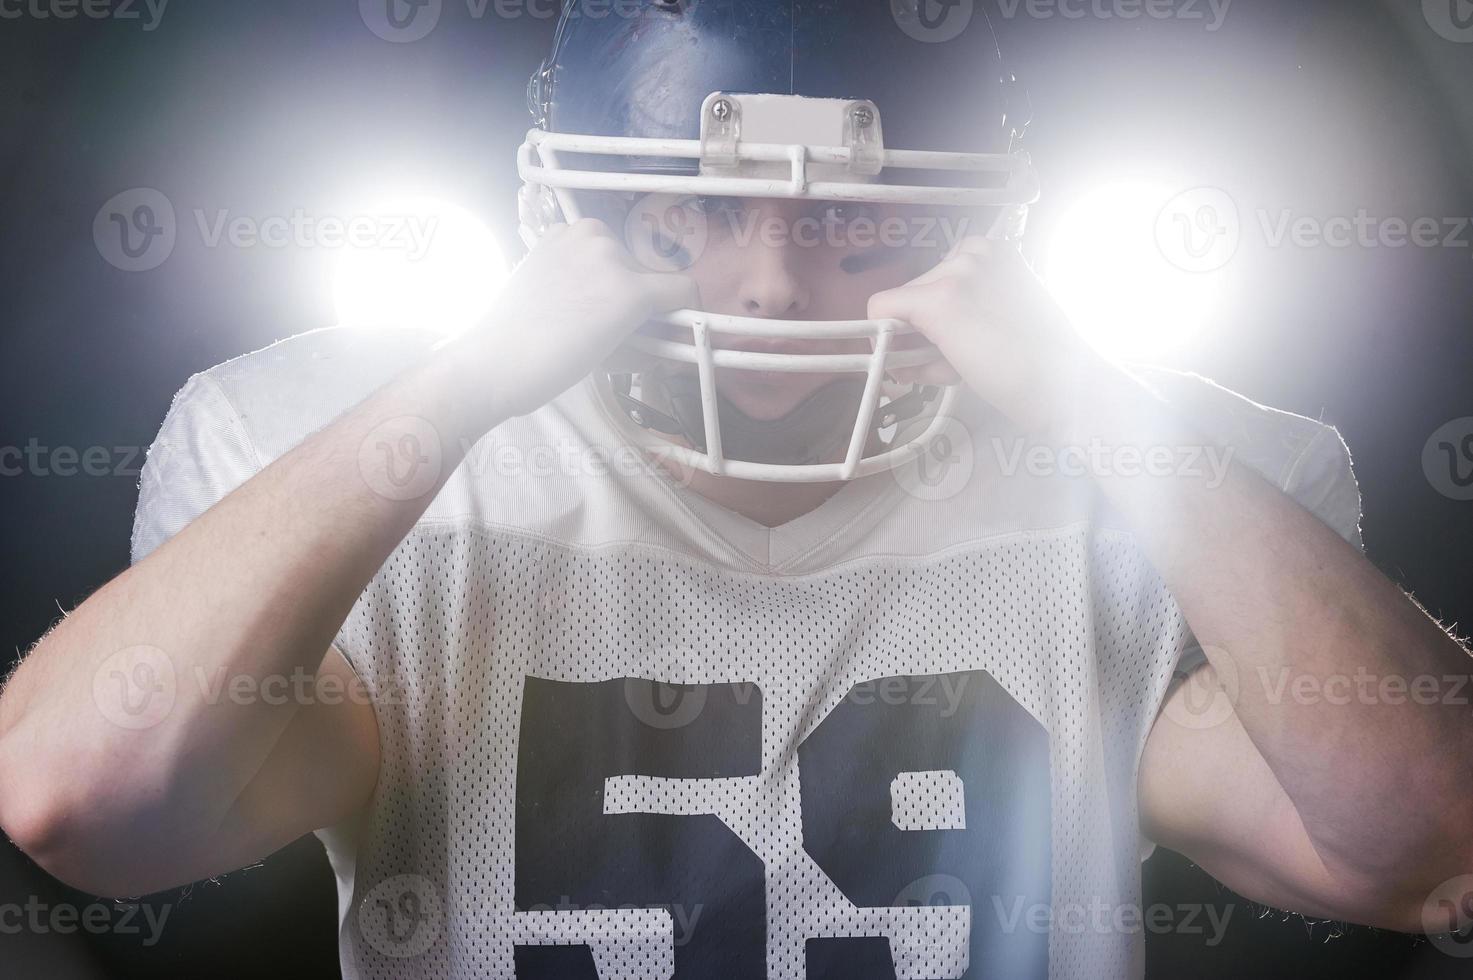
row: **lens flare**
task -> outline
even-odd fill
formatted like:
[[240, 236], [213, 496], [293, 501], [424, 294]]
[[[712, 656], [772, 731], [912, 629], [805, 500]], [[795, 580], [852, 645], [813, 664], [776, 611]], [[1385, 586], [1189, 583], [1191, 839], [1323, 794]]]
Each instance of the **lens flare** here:
[[1104, 184], [1083, 195], [1065, 212], [1053, 236], [1044, 277], [1053, 294], [1085, 339], [1104, 355], [1116, 360], [1153, 360], [1169, 354], [1196, 338], [1210, 318], [1220, 299], [1221, 281], [1217, 269], [1205, 271], [1192, 260], [1196, 253], [1185, 251], [1171, 237], [1176, 231], [1172, 211], [1183, 197], [1178, 188], [1139, 181]]
[[451, 336], [470, 328], [489, 313], [497, 289], [507, 274], [506, 260], [494, 235], [480, 219], [462, 207], [430, 197], [408, 197], [382, 202], [359, 213], [367, 219], [358, 225], [367, 231], [346, 248], [335, 269], [332, 287], [336, 313], [340, 325], [363, 328], [420, 328]]

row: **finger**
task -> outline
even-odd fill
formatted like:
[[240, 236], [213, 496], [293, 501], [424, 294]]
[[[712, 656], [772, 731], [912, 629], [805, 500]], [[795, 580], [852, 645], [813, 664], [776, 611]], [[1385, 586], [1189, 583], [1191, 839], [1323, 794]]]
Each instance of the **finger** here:
[[591, 217], [585, 217], [579, 219], [570, 226], [570, 231], [577, 235], [592, 238], [611, 238], [615, 237], [607, 224], [599, 219]]
[[893, 370], [888, 373], [896, 382], [905, 385], [931, 385], [946, 386], [960, 384], [962, 380], [959, 373], [944, 359], [933, 363], [917, 367]]
[[950, 257], [906, 285], [919, 286], [929, 285], [948, 278], [974, 278], [985, 268], [976, 257], [968, 252]]
[[980, 254], [985, 255], [990, 245], [985, 236], [973, 235], [966, 235], [956, 239], [946, 253], [942, 261], [947, 261], [964, 254]]
[[694, 279], [687, 275], [675, 273], [641, 273], [642, 279], [647, 284], [651, 299], [652, 308], [660, 312], [669, 312], [681, 309], [699, 308], [701, 304], [698, 287]]
[[926, 298], [927, 284], [913, 282], [900, 287], [875, 293], [870, 298], [867, 305], [867, 318], [872, 319], [893, 319], [911, 323]]
[[996, 253], [996, 243], [984, 236], [967, 236], [958, 240], [950, 258], [962, 255], [971, 255], [981, 259], [989, 258]]

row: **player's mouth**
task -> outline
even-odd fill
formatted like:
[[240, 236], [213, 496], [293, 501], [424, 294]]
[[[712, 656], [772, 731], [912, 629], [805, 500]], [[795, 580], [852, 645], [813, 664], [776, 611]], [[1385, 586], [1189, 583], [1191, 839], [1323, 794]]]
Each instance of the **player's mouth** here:
[[822, 340], [799, 338], [776, 338], [736, 337], [731, 339], [717, 338], [715, 348], [744, 352], [791, 355], [823, 355], [850, 352], [854, 350], [853, 345], [837, 340]]
[[[749, 337], [717, 337], [714, 344], [718, 349], [765, 354], [808, 356], [867, 353], [867, 345], [862, 341], [835, 339]], [[836, 375], [772, 370], [733, 370], [722, 372], [729, 381], [749, 388], [806, 393], [833, 379]]]

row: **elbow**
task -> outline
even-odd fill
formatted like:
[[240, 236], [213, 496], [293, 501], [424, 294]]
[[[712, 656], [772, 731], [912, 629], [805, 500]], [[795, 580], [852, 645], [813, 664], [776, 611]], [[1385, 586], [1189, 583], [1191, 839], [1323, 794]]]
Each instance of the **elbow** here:
[[150, 889], [117, 868], [109, 857], [98, 853], [96, 849], [72, 830], [66, 817], [42, 806], [17, 806], [12, 803], [0, 804], [0, 829], [13, 844], [44, 872], [69, 887], [91, 895], [110, 898], [128, 898], [150, 893]]
[[1343, 878], [1337, 917], [1350, 922], [1410, 934], [1456, 933], [1467, 930], [1473, 907], [1473, 865], [1441, 859], [1433, 866], [1406, 866], [1400, 872], [1357, 877], [1353, 888]]
[[64, 814], [52, 802], [12, 771], [12, 767], [5, 764], [5, 746], [0, 743], [0, 829], [11, 842], [34, 862], [55, 876], [59, 856], [67, 851]]
[[108, 861], [99, 859], [94, 845], [78, 825], [79, 810], [35, 782], [18, 775], [9, 757], [4, 740], [0, 738], [0, 830], [16, 847], [45, 872], [68, 886], [93, 895], [112, 897], [126, 897], [142, 893], [131, 889], [128, 882], [112, 876]]
[[1460, 861], [1444, 856], [1403, 888], [1406, 899], [1402, 904], [1400, 931], [1432, 935], [1466, 933], [1473, 918], [1473, 856], [1464, 856]]

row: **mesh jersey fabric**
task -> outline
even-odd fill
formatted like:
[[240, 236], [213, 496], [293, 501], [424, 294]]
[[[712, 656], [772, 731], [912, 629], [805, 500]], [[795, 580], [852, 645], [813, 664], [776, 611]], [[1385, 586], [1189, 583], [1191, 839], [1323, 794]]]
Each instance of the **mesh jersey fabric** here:
[[[373, 694], [383, 748], [380, 782], [368, 810], [350, 825], [319, 830], [338, 880], [341, 963], [348, 980], [442, 977], [1137, 977], [1143, 974], [1143, 933], [1111, 923], [1141, 904], [1139, 863], [1154, 847], [1139, 835], [1135, 786], [1139, 755], [1174, 674], [1202, 660], [1174, 599], [1087, 479], [1006, 469], [1005, 425], [972, 403], [930, 474], [883, 474], [847, 486], [816, 511], [774, 530], [744, 520], [637, 466], [589, 383], [482, 438], [358, 600], [336, 643]], [[176, 396], [143, 472], [132, 550], [139, 561], [228, 492], [366, 396], [429, 346], [426, 335], [327, 330], [302, 335], [194, 376]], [[1139, 375], [1204, 433], [1359, 545], [1359, 496], [1344, 443], [1332, 427], [1255, 404], [1196, 376], [1142, 368]]]

